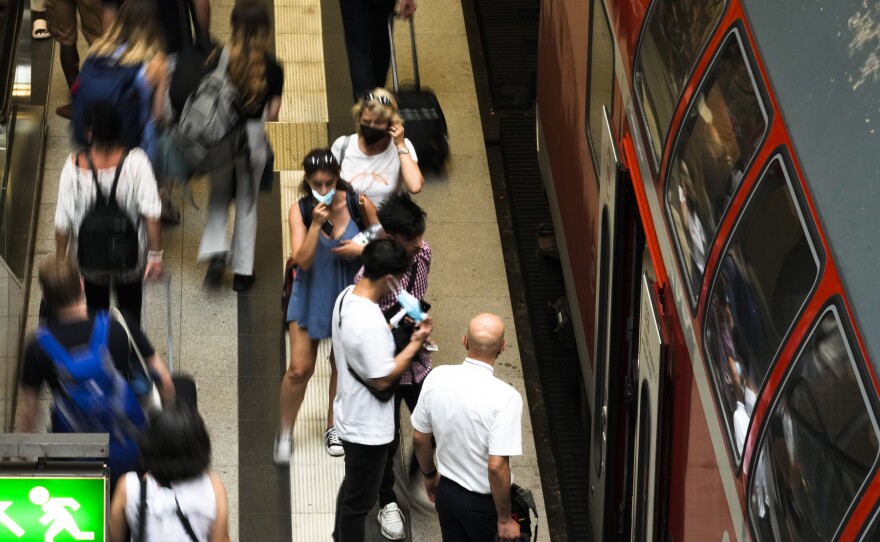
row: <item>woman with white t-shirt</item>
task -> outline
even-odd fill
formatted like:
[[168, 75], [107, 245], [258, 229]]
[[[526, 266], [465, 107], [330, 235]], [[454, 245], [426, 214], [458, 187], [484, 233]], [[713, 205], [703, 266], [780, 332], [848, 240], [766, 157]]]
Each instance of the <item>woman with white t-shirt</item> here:
[[400, 190], [415, 194], [420, 192], [424, 184], [424, 178], [420, 170], [415, 150], [410, 141], [404, 137], [403, 121], [398, 114], [396, 101], [393, 95], [385, 89], [377, 88], [363, 96], [361, 100], [352, 107], [352, 113], [357, 133], [339, 138], [333, 144], [331, 151], [341, 166], [341, 178], [346, 180], [359, 195], [366, 195], [379, 209], [387, 196]]

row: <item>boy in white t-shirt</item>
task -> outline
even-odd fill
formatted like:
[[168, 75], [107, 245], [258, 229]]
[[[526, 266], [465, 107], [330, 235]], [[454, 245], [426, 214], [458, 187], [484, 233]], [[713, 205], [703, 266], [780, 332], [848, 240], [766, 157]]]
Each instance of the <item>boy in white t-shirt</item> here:
[[388, 239], [374, 240], [366, 246], [361, 257], [364, 265], [364, 276], [357, 285], [346, 288], [338, 297], [333, 312], [333, 348], [338, 371], [337, 394], [334, 403], [335, 427], [345, 450], [345, 477], [340, 487], [337, 502], [334, 540], [364, 540], [364, 519], [377, 500], [389, 446], [394, 437], [394, 406], [390, 400], [379, 400], [374, 392], [388, 390], [394, 386], [422, 347], [432, 330], [432, 322], [429, 316], [417, 326], [408, 346], [395, 357], [391, 331], [377, 302], [380, 297], [390, 291], [389, 280], [406, 272], [410, 262], [405, 250], [398, 242]]

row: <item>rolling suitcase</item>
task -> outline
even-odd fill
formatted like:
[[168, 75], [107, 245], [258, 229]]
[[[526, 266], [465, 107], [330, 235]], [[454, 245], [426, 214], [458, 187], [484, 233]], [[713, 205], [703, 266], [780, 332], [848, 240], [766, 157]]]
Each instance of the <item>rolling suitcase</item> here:
[[[161, 279], [165, 285], [166, 310], [167, 348], [168, 365], [175, 388], [176, 400], [184, 403], [192, 407], [197, 410], [197, 390], [195, 382], [193, 378], [189, 376], [180, 374], [175, 372], [172, 332], [171, 280], [170, 272], [166, 271]], [[148, 304], [145, 299], [143, 306], [143, 328], [148, 330]], [[144, 282], [145, 286], [150, 282]]]
[[443, 168], [449, 152], [448, 135], [446, 120], [436, 95], [431, 89], [421, 87], [415, 39], [413, 17], [409, 17], [409, 24], [414, 76], [414, 85], [401, 88], [399, 81], [393, 31], [393, 13], [388, 20], [388, 31], [391, 48], [391, 62], [393, 81], [393, 88], [398, 104], [398, 112], [404, 121], [405, 136], [411, 141], [415, 149], [420, 167], [438, 170]]

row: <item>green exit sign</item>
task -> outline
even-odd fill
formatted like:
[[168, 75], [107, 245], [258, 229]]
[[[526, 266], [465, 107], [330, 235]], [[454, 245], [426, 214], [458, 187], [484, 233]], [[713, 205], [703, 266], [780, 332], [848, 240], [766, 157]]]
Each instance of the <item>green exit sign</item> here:
[[60, 477], [0, 477], [0, 541], [38, 542], [105, 541], [107, 480], [100, 477], [82, 478]]

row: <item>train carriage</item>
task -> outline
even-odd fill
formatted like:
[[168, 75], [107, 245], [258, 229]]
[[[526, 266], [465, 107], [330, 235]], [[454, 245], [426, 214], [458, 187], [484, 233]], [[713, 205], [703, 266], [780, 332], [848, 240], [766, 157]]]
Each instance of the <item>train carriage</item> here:
[[582, 367], [590, 422], [590, 514], [594, 540], [880, 540], [880, 477], [878, 473], [880, 399], [877, 372], [880, 362], [880, 288], [876, 279], [880, 250], [875, 231], [880, 224], [880, 59], [880, 4], [851, 0], [591, 0], [544, 0], [541, 10], [537, 88], [537, 145], [556, 230]]

